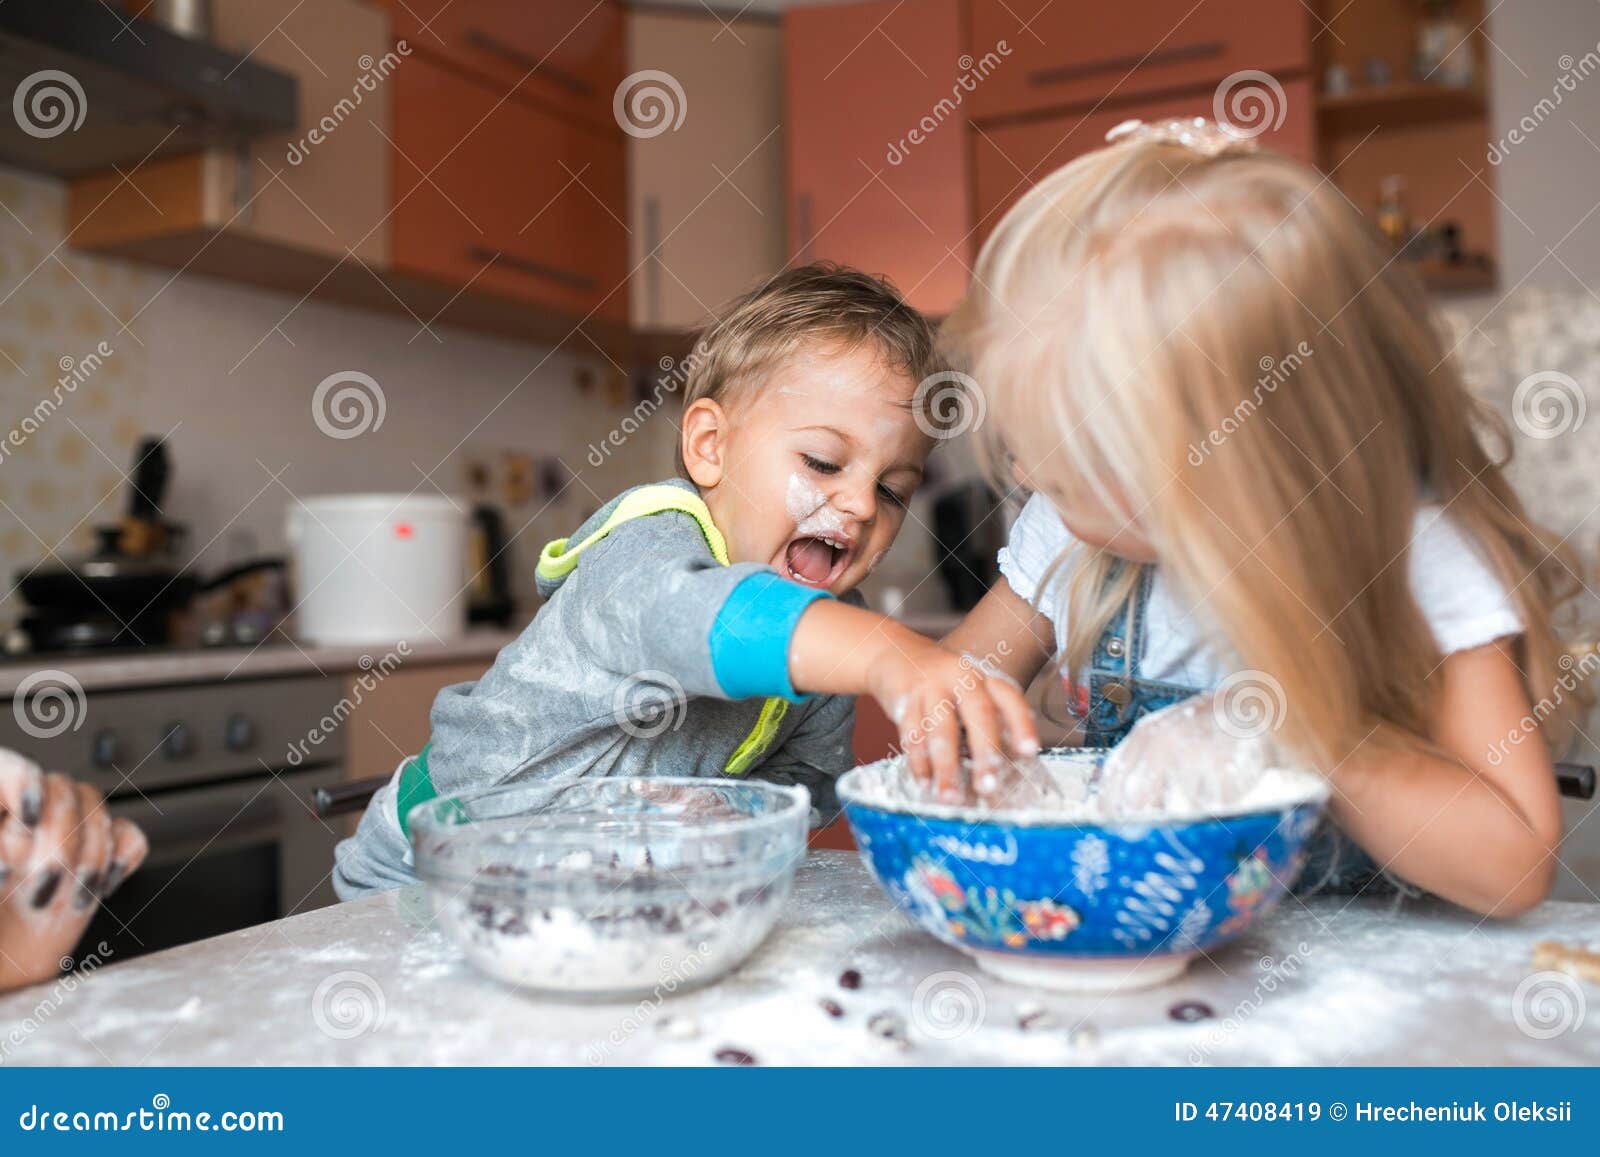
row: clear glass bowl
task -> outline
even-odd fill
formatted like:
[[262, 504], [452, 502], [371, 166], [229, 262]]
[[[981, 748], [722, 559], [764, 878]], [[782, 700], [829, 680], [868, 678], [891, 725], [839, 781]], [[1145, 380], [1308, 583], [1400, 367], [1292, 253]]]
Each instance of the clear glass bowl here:
[[603, 999], [666, 994], [712, 981], [738, 965], [761, 943], [778, 916], [805, 848], [810, 806], [806, 789], [761, 783], [672, 778], [595, 778], [532, 781], [435, 799], [414, 809], [409, 818], [418, 876], [425, 884], [438, 922], [481, 970], [508, 984], [555, 994]]

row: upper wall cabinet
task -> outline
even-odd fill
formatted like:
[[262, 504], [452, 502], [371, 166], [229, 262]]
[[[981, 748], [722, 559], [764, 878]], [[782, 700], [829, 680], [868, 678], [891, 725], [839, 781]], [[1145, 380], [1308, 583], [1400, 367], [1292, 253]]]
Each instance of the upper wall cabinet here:
[[494, 84], [498, 96], [515, 89], [519, 96], [544, 103], [567, 115], [582, 117], [594, 125], [614, 127], [612, 99], [625, 59], [622, 10], [615, 2], [591, 0], [385, 0], [392, 13], [395, 35], [415, 47]]
[[625, 202], [625, 153], [621, 131], [606, 132], [505, 95], [501, 85], [482, 83], [418, 52], [392, 82], [396, 127], [394, 157], [393, 263], [395, 271], [541, 305], [575, 317], [627, 320], [627, 230], [621, 215]]
[[654, 108], [660, 117], [638, 125], [628, 139], [633, 324], [648, 329], [693, 329], [728, 300], [770, 276], [784, 265], [782, 40], [776, 21], [635, 9], [629, 15], [629, 75], [651, 72], [664, 75], [640, 78], [627, 94], [644, 111]]
[[[1008, 208], [1039, 180], [1078, 157], [1104, 145], [1106, 134], [1124, 120], [1135, 118], [1152, 122], [1178, 117], [1210, 116], [1211, 92], [1196, 95], [1160, 97], [1111, 109], [1072, 111], [1055, 115], [973, 127], [974, 182], [976, 215], [975, 233], [980, 243], [994, 229]], [[1261, 144], [1309, 164], [1315, 160], [1312, 90], [1309, 81], [1302, 78], [1282, 82], [1285, 114], [1280, 125], [1262, 131]]]
[[1111, 9], [1089, 0], [1056, 0], [1044, 5], [1003, 0], [971, 0], [971, 50], [976, 56], [991, 51], [1004, 55], [1005, 64], [989, 75], [971, 96], [971, 115], [976, 121], [1080, 105], [1107, 105], [1210, 85], [1235, 72], [1256, 69], [1276, 76], [1304, 71], [1308, 65], [1307, 10], [1295, 0], [1145, 0]]
[[237, 152], [216, 150], [77, 179], [69, 192], [73, 244], [286, 291], [302, 302], [313, 297], [400, 312], [423, 324], [453, 324], [544, 342], [559, 342], [579, 328], [620, 349], [627, 315], [626, 140], [610, 109], [625, 64], [620, 6], [610, 0], [516, 2], [483, 0], [377, 5], [348, 0], [212, 0], [217, 41], [295, 73], [300, 85], [299, 125], [289, 133], [250, 141]]
[[923, 0], [915, 5], [883, 0], [874, 3], [795, 8], [784, 13], [786, 113], [788, 120], [788, 231], [791, 253], [801, 260], [833, 258], [891, 278], [913, 305], [936, 316], [949, 311], [966, 287], [970, 217], [964, 139], [967, 87], [981, 63], [965, 55], [960, 0]]
[[349, 251], [368, 263], [383, 264], [389, 256], [389, 146], [384, 136], [392, 131], [386, 77], [408, 65], [392, 51], [385, 14], [354, 0], [323, 0], [284, 11], [256, 0], [212, 0], [214, 38], [222, 46], [294, 74], [299, 84], [300, 126], [294, 131], [255, 139], [236, 152], [220, 151], [154, 161], [136, 168], [75, 179], [68, 188], [75, 246], [132, 252], [177, 261], [216, 232], [301, 252], [345, 257]]

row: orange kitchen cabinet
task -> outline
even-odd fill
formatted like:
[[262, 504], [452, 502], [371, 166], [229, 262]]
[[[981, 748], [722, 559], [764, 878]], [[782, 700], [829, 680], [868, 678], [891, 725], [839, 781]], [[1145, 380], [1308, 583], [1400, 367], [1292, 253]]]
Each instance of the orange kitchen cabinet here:
[[391, 80], [394, 119], [392, 248], [395, 271], [530, 302], [567, 314], [623, 322], [627, 317], [627, 256], [625, 148], [621, 130], [602, 131], [516, 99], [417, 52]]
[[620, 4], [606, 0], [387, 0], [396, 35], [412, 47], [480, 77], [501, 96], [514, 91], [518, 97], [538, 102], [598, 126], [613, 125], [612, 97], [624, 74], [624, 27]]
[[[888, 757], [898, 751], [898, 729], [870, 696], [862, 696], [857, 699], [852, 745], [854, 762], [858, 765], [874, 762]], [[835, 822], [812, 833], [808, 842], [810, 847], [837, 850], [853, 850], [856, 846], [847, 823], [842, 814]]]
[[978, 55], [1005, 47], [1004, 64], [985, 79], [971, 97], [971, 118], [985, 120], [1076, 106], [1112, 105], [1149, 96], [1215, 85], [1225, 77], [1243, 70], [1262, 70], [1280, 79], [1308, 70], [1311, 34], [1308, 9], [1294, 0], [1145, 0], [1112, 9], [1084, 0], [1018, 3], [1014, 0], [971, 0], [970, 51]]
[[[1179, 116], [1212, 115], [1210, 90], [1187, 97], [1171, 97], [1096, 111], [1087, 110], [1005, 124], [973, 125], [972, 136], [977, 243], [990, 233], [1008, 208], [1038, 181], [1080, 155], [1102, 146], [1107, 132], [1129, 117], [1151, 121]], [[1260, 136], [1263, 145], [1307, 163], [1314, 163], [1314, 111], [1311, 84], [1304, 78], [1282, 82], [1284, 116], [1281, 126]]]
[[964, 60], [960, 0], [879, 1], [792, 9], [783, 15], [789, 251], [799, 260], [832, 259], [890, 277], [914, 306], [936, 316], [947, 312], [965, 291], [969, 253], [970, 203], [963, 142], [968, 94], [960, 82], [974, 62]]

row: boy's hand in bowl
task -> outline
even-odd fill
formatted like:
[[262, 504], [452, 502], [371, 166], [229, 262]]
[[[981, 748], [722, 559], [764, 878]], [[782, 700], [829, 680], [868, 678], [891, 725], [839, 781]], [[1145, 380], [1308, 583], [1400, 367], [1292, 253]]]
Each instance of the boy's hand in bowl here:
[[874, 673], [871, 692], [896, 724], [912, 778], [932, 790], [937, 799], [948, 803], [997, 802], [1016, 779], [1016, 763], [1036, 759], [1040, 746], [1032, 711], [1019, 687], [1002, 673], [990, 671], [970, 655], [958, 655], [929, 642], [889, 657]]
[[1007, 772], [1015, 760], [1031, 761], [1039, 752], [1039, 738], [1031, 709], [1017, 683], [970, 656], [952, 652], [895, 620], [832, 600], [818, 601], [806, 610], [791, 641], [789, 660], [792, 686], [807, 692], [872, 695], [895, 724], [910, 769], [918, 782], [931, 786], [939, 800], [956, 803], [989, 798], [1004, 788]]

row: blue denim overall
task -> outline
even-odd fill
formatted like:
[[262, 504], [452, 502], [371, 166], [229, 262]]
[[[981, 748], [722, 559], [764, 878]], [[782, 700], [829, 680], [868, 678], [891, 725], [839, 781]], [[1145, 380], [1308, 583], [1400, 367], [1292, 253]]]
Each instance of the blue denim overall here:
[[[1097, 642], [1082, 684], [1087, 690], [1087, 702], [1074, 709], [1083, 726], [1085, 746], [1112, 747], [1121, 742], [1140, 718], [1205, 690], [1194, 686], [1144, 678], [1141, 673], [1148, 638], [1147, 613], [1155, 569], [1145, 565], [1130, 600], [1111, 620]], [[1307, 863], [1294, 890], [1299, 893], [1330, 892], [1394, 895], [1397, 891], [1415, 891], [1386, 874], [1326, 817], [1307, 845]], [[1069, 703], [1076, 698], [1068, 687]]]

